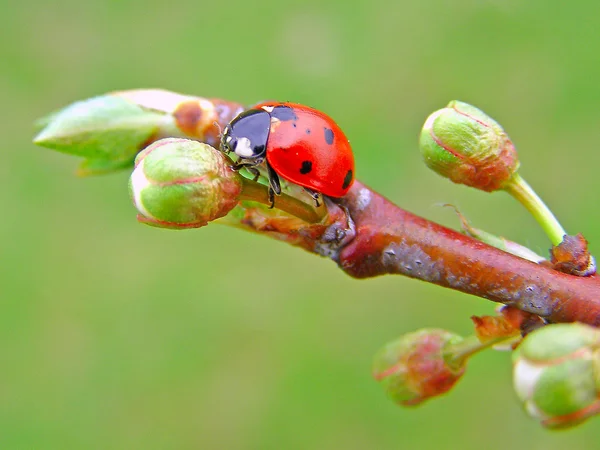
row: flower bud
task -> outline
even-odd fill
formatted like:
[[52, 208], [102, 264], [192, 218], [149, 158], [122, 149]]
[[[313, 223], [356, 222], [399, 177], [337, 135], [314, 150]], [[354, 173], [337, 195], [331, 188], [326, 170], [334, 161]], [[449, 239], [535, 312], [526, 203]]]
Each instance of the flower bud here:
[[158, 227], [180, 229], [201, 227], [212, 221], [225, 215], [236, 206], [242, 191], [243, 181], [241, 175], [231, 169], [222, 153], [206, 144], [190, 140], [175, 138], [167, 138], [155, 142], [139, 153], [135, 160], [136, 166], [131, 176], [129, 186], [132, 199], [140, 214], [137, 220]]
[[527, 413], [547, 428], [565, 428], [579, 424], [600, 411], [600, 352], [600, 330], [584, 324], [572, 323], [549, 325], [539, 329], [528, 335], [513, 354], [513, 380], [515, 390]]
[[446, 361], [444, 353], [447, 346], [462, 341], [462, 337], [441, 329], [423, 329], [402, 336], [398, 339], [389, 343], [379, 351], [374, 360], [373, 371], [373, 377], [382, 383], [387, 395], [396, 402], [405, 406], [417, 405], [429, 398], [440, 395], [451, 389], [465, 371], [465, 366], [453, 367]]
[[164, 115], [131, 103], [124, 99], [108, 95], [104, 95], [75, 103], [39, 121], [43, 128], [34, 139], [35, 144], [70, 154], [86, 158], [79, 170], [79, 175], [86, 175], [111, 172], [132, 166], [136, 154], [158, 131], [164, 119]]
[[480, 110], [466, 103], [458, 101], [451, 101], [448, 106], [431, 114], [425, 122], [420, 137], [420, 148], [426, 164], [432, 170], [456, 183], [474, 187], [489, 192], [502, 188], [517, 170], [520, 164], [513, 143], [500, 125]]

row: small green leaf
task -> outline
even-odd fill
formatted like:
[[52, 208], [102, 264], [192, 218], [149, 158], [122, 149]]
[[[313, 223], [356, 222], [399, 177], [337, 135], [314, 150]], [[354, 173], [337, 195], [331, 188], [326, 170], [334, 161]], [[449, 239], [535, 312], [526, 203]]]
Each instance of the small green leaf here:
[[83, 171], [96, 172], [98, 167], [103, 167], [102, 173], [112, 165], [107, 161], [118, 162], [116, 166], [130, 162], [158, 130], [159, 126], [165, 115], [139, 106], [117, 97], [106, 95], [78, 102], [46, 117], [40, 121], [47, 124], [34, 139], [35, 144], [88, 159]]

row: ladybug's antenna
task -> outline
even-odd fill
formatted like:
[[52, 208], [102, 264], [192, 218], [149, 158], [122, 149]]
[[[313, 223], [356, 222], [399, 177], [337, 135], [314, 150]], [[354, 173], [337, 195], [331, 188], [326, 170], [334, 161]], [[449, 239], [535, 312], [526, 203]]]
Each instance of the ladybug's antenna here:
[[223, 131], [220, 125], [217, 121], [214, 121], [213, 124], [218, 130], [220, 132], [218, 133], [219, 139], [222, 137]]

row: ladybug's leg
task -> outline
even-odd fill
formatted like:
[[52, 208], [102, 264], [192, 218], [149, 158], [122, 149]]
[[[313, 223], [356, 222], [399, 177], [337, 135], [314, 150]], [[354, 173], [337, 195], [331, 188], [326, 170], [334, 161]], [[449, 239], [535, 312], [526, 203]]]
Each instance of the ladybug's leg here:
[[252, 181], [256, 182], [260, 176], [260, 172], [255, 166], [262, 163], [262, 159], [256, 161], [243, 163], [238, 161], [231, 167], [233, 170], [238, 171], [244, 168], [253, 175]]
[[319, 207], [320, 206], [319, 199], [321, 195], [319, 192], [313, 190], [308, 188], [304, 188], [305, 190], [313, 199], [315, 201], [316, 207]]
[[251, 173], [253, 176], [252, 180], [253, 182], [257, 182], [260, 177], [260, 173], [258, 169], [255, 168], [257, 167], [249, 166], [251, 167], [246, 167], [247, 171]]
[[281, 192], [281, 187], [279, 178], [277, 174], [273, 169], [268, 162], [266, 164], [268, 173], [269, 183], [269, 200], [271, 203], [270, 209], [274, 207], [274, 198], [275, 194], [280, 196]]
[[270, 207], [268, 208], [272, 209], [274, 207], [275, 199], [275, 195], [274, 191], [270, 186], [268, 189], [268, 199], [270, 203]]
[[261, 164], [264, 160], [265, 159], [261, 158], [259, 159], [253, 160], [250, 162], [241, 162], [244, 160], [240, 160], [236, 162], [231, 166], [230, 166], [233, 170], [238, 171], [242, 169], [243, 168], [251, 168]]

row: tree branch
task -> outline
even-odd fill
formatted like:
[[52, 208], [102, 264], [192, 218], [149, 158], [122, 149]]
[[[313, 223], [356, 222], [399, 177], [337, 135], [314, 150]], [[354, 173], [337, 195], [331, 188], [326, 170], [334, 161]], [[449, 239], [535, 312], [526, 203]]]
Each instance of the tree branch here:
[[505, 304], [542, 317], [552, 322], [580, 322], [600, 326], [600, 280], [598, 276], [579, 277], [556, 271], [548, 265], [539, 264], [523, 259], [403, 210], [357, 180], [348, 194], [336, 204], [328, 200], [329, 214], [323, 222], [312, 224], [279, 216], [272, 210], [240, 204], [244, 217], [238, 226], [267, 235], [332, 259], [349, 275], [355, 278], [366, 278], [389, 274], [400, 274]]
[[582, 322], [596, 326], [600, 325], [600, 281], [598, 276], [578, 277], [562, 273], [545, 266], [517, 257], [401, 209], [382, 196], [357, 182], [342, 203], [348, 210], [355, 224], [357, 236], [340, 251], [338, 263], [345, 272], [356, 278], [365, 278], [388, 274], [401, 274], [515, 307], [541, 316], [552, 322]]

